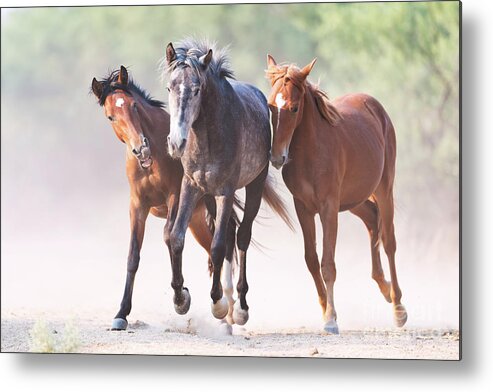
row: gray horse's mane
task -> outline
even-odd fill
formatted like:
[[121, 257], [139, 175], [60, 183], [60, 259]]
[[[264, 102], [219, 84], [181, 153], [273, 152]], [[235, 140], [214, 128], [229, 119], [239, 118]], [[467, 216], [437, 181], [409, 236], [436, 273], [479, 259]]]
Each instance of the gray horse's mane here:
[[[178, 42], [175, 48], [176, 58], [171, 64], [167, 65], [165, 58], [163, 61], [164, 68], [167, 73], [170, 73], [177, 68], [188, 66], [194, 70], [200, 80], [203, 81], [209, 73], [220, 78], [226, 78], [235, 79], [234, 74], [231, 68], [228, 53], [229, 47], [217, 48], [216, 42], [211, 42], [206, 39], [200, 39], [189, 37]], [[207, 68], [207, 72], [205, 72], [199, 60], [200, 58], [208, 53], [211, 48], [213, 53], [211, 62]]]

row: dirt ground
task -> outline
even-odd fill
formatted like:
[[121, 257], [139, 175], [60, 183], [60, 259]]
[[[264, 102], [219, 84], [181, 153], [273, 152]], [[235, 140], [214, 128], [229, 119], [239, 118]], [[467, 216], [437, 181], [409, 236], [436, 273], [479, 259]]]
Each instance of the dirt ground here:
[[[55, 351], [65, 351], [63, 341], [67, 340], [69, 333], [72, 342], [76, 342], [74, 351], [79, 353], [112, 354], [189, 355], [296, 357], [429, 359], [459, 360], [459, 332], [455, 330], [403, 329], [344, 330], [337, 336], [325, 334], [319, 330], [305, 328], [278, 330], [256, 330], [245, 327], [233, 326], [232, 336], [224, 325], [191, 318], [184, 318], [182, 323], [172, 326], [160, 321], [131, 321], [127, 331], [110, 331], [108, 320], [101, 317], [88, 317], [69, 320], [60, 315], [50, 314], [42, 317], [46, 333], [53, 339]], [[1, 352], [32, 352], [34, 346], [32, 332], [42, 316], [30, 317], [21, 313], [11, 311], [2, 313], [1, 328]], [[68, 333], [68, 324], [72, 324], [76, 327]]]

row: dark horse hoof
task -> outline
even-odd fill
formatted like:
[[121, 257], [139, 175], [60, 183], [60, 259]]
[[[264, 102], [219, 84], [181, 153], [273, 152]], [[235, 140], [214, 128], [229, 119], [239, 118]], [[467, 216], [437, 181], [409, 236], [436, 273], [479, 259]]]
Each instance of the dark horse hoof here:
[[127, 320], [120, 318], [116, 318], [114, 319], [113, 320], [111, 330], [126, 330], [128, 324]]
[[185, 286], [182, 290], [180, 299], [177, 298], [176, 293], [174, 296], [173, 300], [176, 313], [183, 315], [187, 313], [190, 307], [191, 301], [191, 297], [187, 288]]

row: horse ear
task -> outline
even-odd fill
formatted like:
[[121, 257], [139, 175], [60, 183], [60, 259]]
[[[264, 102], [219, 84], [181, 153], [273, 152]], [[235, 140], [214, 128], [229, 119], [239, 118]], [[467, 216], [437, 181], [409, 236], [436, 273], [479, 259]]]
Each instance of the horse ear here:
[[173, 61], [177, 60], [176, 59], [176, 52], [171, 42], [167, 45], [166, 50], [166, 59], [169, 66]]
[[128, 73], [126, 68], [122, 65], [120, 69], [119, 75], [118, 78], [118, 83], [122, 85], [127, 85], [128, 83]]
[[209, 49], [208, 53], [205, 55], [201, 56], [199, 60], [203, 67], [206, 68], [208, 66], [212, 59], [212, 55], [213, 55], [212, 49]]
[[302, 74], [304, 74], [305, 78], [309, 75], [314, 65], [317, 60], [317, 58], [314, 58], [311, 62], [311, 63], [305, 66], [301, 71]]
[[269, 54], [267, 54], [267, 63], [268, 67], [272, 66], [276, 66], [277, 64], [273, 57]]
[[93, 78], [92, 83], [92, 91], [95, 96], [96, 96], [98, 100], [101, 98], [103, 90], [103, 86], [101, 82], [97, 81], [96, 78]]

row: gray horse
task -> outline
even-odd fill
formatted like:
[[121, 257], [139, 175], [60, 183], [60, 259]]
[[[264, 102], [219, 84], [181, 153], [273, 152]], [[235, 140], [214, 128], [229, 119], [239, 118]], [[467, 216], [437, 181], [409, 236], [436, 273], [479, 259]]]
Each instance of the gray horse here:
[[[271, 136], [269, 121], [269, 112], [266, 99], [260, 90], [251, 85], [234, 80], [225, 50], [216, 50], [214, 44], [193, 39], [187, 39], [180, 42], [175, 49], [171, 43], [166, 47], [166, 69], [169, 75], [170, 133], [167, 140], [168, 152], [173, 158], [180, 158], [184, 169], [178, 212], [170, 237], [172, 254], [172, 284], [175, 308], [178, 313], [182, 314], [189, 310], [190, 296], [188, 289], [183, 287], [182, 264], [182, 254], [186, 230], [197, 202], [203, 198], [209, 211], [215, 218], [215, 230], [211, 248], [211, 256], [213, 265], [212, 300], [211, 309], [215, 318], [222, 319], [228, 315], [235, 324], [244, 325], [248, 319], [246, 264], [246, 253], [250, 243], [253, 223], [263, 198], [278, 215], [291, 227], [291, 222], [284, 205], [267, 179]], [[237, 241], [240, 269], [237, 287], [238, 301], [232, 301], [232, 282], [221, 282], [221, 271], [229, 237], [228, 224], [234, 201], [235, 191], [246, 187], [244, 215], [237, 233]]]

